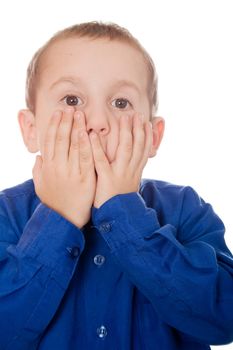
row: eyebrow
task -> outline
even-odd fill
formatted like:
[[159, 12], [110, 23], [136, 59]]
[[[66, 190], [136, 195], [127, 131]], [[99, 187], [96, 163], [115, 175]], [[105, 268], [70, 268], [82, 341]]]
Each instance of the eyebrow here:
[[[69, 83], [73, 85], [83, 84], [82, 80], [80, 78], [76, 77], [75, 78], [71, 76], [64, 76], [66, 77], [62, 77], [57, 80], [51, 85], [49, 89], [51, 90], [52, 89], [57, 85], [61, 83]], [[129, 80], [123, 79], [117, 81], [111, 85], [113, 86], [111, 87], [120, 88], [124, 86], [127, 86], [134, 89], [135, 90], [140, 94], [141, 94], [141, 91], [139, 87], [133, 82]]]
[[141, 91], [139, 87], [133, 82], [128, 80], [123, 79], [121, 80], [116, 81], [113, 85], [113, 87], [119, 88], [125, 86], [126, 86], [130, 87], [134, 89], [140, 94], [141, 94]]

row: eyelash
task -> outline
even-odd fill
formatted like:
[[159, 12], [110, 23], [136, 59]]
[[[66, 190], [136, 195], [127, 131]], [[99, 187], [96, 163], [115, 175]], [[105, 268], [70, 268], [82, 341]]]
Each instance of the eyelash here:
[[[127, 99], [123, 98], [118, 98], [112, 101], [115, 101], [119, 100], [127, 102], [131, 107], [132, 107], [132, 106], [131, 102]], [[72, 98], [81, 99], [77, 96], [73, 95], [65, 95], [67, 96], [63, 97], [61, 101], [65, 101], [68, 97], [74, 97]], [[75, 104], [76, 105], [71, 104], [71, 106], [79, 106]], [[126, 108], [118, 108], [123, 110]], [[114, 107], [117, 108], [119, 107]]]

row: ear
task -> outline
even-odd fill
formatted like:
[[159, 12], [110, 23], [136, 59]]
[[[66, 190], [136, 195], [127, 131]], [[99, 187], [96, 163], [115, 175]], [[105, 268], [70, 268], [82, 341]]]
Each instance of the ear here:
[[149, 155], [149, 158], [151, 158], [155, 156], [162, 140], [164, 132], [165, 126], [165, 120], [161, 117], [159, 117], [155, 116], [157, 117], [152, 117], [152, 122], [151, 120], [152, 126], [153, 138], [151, 148]]
[[23, 109], [18, 112], [18, 121], [20, 126], [21, 132], [25, 146], [26, 146], [29, 152], [34, 153], [38, 152], [39, 148], [38, 149], [37, 138], [36, 127], [35, 118], [34, 114], [29, 110], [27, 109]]

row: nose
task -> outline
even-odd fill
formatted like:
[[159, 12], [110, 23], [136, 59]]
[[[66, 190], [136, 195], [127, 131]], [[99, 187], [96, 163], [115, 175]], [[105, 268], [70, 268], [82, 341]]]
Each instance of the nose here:
[[89, 135], [92, 131], [93, 131], [100, 135], [101, 136], [107, 135], [108, 134], [110, 130], [109, 117], [106, 112], [106, 111], [101, 110], [89, 112], [91, 111], [85, 111], [86, 123], [86, 128]]

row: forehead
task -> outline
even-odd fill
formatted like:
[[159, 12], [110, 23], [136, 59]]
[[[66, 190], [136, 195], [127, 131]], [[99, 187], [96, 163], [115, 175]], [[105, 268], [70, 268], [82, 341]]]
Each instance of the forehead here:
[[145, 60], [141, 52], [137, 49], [127, 43], [115, 40], [103, 39], [77, 38], [68, 38], [66, 39], [60, 39], [51, 44], [43, 56], [40, 69], [41, 75], [40, 77], [41, 81], [50, 81], [58, 79], [62, 76], [80, 76], [84, 79], [107, 80], [111, 81], [115, 79], [130, 80], [137, 84], [143, 90], [147, 87], [148, 77], [148, 72]]

